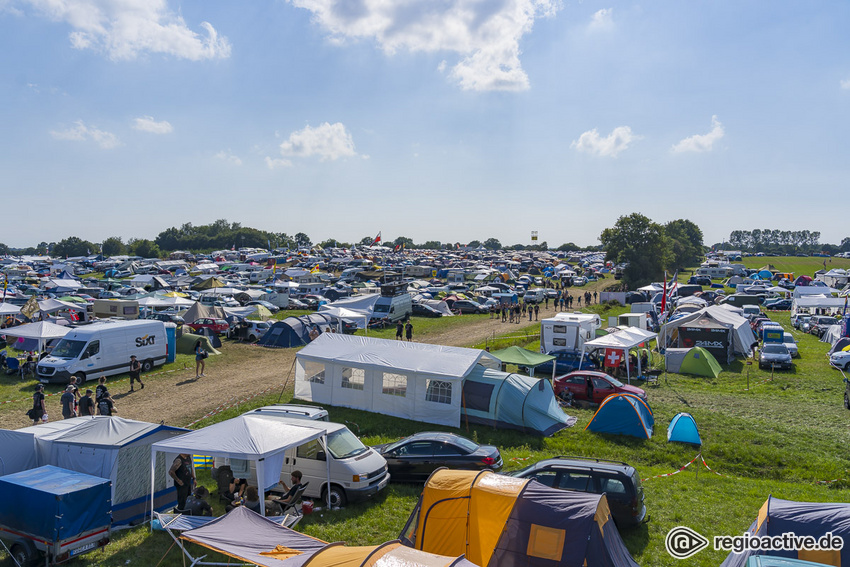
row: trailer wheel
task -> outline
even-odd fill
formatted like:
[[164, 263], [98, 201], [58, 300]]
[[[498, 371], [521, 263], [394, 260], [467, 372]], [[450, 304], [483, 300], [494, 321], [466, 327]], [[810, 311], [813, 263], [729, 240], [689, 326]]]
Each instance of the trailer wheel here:
[[12, 546], [10, 551], [15, 562], [16, 562], [22, 567], [28, 567], [34, 564], [37, 557], [37, 552], [30, 542], [26, 541], [19, 541]]
[[150, 372], [153, 368], [153, 364], [152, 360], [148, 359], [142, 363], [142, 371], [145, 372]]

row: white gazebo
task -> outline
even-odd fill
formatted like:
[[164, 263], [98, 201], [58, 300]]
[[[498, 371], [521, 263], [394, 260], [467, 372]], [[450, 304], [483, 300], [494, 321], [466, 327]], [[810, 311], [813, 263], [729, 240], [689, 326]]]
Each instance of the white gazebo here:
[[8, 337], [11, 337], [38, 340], [39, 348], [39, 352], [44, 351], [44, 344], [50, 340], [64, 337], [70, 331], [69, 327], [59, 325], [46, 321], [34, 323], [30, 323], [14, 327], [4, 329], [0, 332]]
[[[580, 369], [585, 354], [588, 350], [605, 349], [623, 352], [624, 359], [626, 360], [627, 382], [630, 383], [630, 368], [628, 362], [628, 353], [633, 348], [639, 347], [643, 344], [657, 338], [658, 334], [635, 327], [629, 327], [584, 343], [579, 366]], [[642, 374], [640, 355], [637, 358], [638, 372], [638, 376]]]

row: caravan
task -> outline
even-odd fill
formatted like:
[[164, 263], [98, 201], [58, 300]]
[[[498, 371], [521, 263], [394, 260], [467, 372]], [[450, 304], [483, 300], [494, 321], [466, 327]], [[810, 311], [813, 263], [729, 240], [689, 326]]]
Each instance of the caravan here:
[[581, 350], [585, 342], [595, 338], [595, 331], [601, 328], [601, 320], [600, 315], [579, 313], [559, 313], [552, 317], [541, 321], [541, 352], [549, 354], [559, 352]]

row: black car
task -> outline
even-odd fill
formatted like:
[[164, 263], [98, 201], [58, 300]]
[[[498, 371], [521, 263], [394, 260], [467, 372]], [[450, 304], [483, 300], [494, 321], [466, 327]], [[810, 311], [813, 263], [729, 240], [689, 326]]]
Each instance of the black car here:
[[709, 276], [701, 275], [694, 275], [689, 278], [688, 284], [694, 284], [704, 286], [709, 286], [713, 283]]
[[547, 486], [555, 488], [600, 494], [605, 492], [614, 522], [621, 528], [640, 524], [646, 517], [646, 508], [644, 502], [644, 494], [639, 475], [634, 467], [622, 462], [579, 457], [557, 457], [540, 461], [523, 469], [507, 474], [521, 478], [532, 478]]
[[179, 325], [183, 325], [185, 322], [183, 317], [174, 314], [168, 313], [153, 313], [147, 318], [166, 322], [173, 323]]
[[417, 303], [413, 303], [412, 308], [412, 314], [415, 316], [430, 317], [434, 318], [443, 316], [441, 312], [427, 305]]
[[457, 300], [452, 304], [451, 309], [462, 314], [485, 314], [489, 312], [488, 308], [473, 301], [467, 300]]
[[441, 467], [468, 470], [500, 470], [503, 464], [499, 451], [495, 446], [481, 445], [455, 434], [440, 432], [421, 432], [392, 443], [372, 447], [385, 458], [393, 481], [418, 482], [425, 482], [434, 470]]

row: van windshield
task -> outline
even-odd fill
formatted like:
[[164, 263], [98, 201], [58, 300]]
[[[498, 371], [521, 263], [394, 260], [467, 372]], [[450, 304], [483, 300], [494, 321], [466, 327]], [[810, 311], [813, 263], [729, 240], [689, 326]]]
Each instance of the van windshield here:
[[340, 429], [328, 435], [327, 443], [330, 454], [337, 460], [349, 458], [360, 454], [368, 450], [352, 432], [347, 429]]
[[373, 311], [377, 313], [387, 313], [389, 310], [390, 305], [386, 304], [375, 303]]
[[85, 341], [63, 339], [51, 350], [51, 355], [58, 358], [75, 359], [80, 355], [86, 343]]

